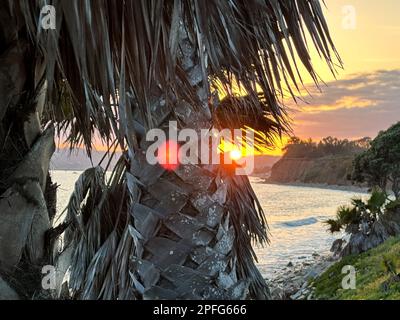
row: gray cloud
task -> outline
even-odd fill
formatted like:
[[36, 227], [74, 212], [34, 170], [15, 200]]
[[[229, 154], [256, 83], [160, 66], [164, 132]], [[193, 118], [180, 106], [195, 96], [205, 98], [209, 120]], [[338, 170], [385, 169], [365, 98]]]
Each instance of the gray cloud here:
[[288, 105], [293, 109], [291, 116], [294, 121], [293, 127], [296, 135], [303, 137], [312, 137], [319, 138], [330, 135], [342, 138], [354, 138], [366, 136], [374, 137], [379, 131], [387, 128], [400, 120], [400, 70], [380, 70], [375, 72], [353, 75], [346, 79], [331, 82], [321, 88], [323, 93], [318, 92], [315, 88], [308, 88], [312, 96], [304, 97], [308, 104], [302, 102], [296, 106], [292, 104]]

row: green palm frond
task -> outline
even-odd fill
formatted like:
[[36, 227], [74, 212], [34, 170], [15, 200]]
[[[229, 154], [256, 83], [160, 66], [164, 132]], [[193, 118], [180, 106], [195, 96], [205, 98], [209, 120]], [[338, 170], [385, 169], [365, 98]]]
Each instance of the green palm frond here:
[[387, 193], [379, 188], [374, 188], [372, 191], [371, 195], [367, 202], [367, 207], [371, 212], [375, 214], [380, 213], [382, 208], [387, 201]]
[[329, 226], [329, 231], [332, 233], [339, 232], [343, 229], [350, 225], [357, 225], [360, 223], [361, 219], [361, 213], [356, 207], [344, 206], [340, 206], [337, 210], [336, 216], [335, 219], [330, 219], [324, 222]]
[[395, 199], [397, 200], [388, 200], [390, 201], [386, 204], [385, 209], [389, 212], [395, 212], [396, 210], [396, 209], [400, 208], [400, 199]]
[[359, 210], [364, 210], [366, 209], [366, 205], [362, 199], [360, 198], [355, 198], [351, 199], [351, 204], [356, 208]]
[[337, 220], [331, 219], [328, 220], [324, 222], [329, 226], [329, 228], [328, 230], [332, 233], [340, 232], [341, 228], [342, 230], [342, 226]]
[[359, 223], [361, 217], [360, 213], [356, 208], [352, 207], [344, 206], [342, 206], [338, 208], [337, 213], [337, 220], [344, 226], [351, 224], [355, 224]]

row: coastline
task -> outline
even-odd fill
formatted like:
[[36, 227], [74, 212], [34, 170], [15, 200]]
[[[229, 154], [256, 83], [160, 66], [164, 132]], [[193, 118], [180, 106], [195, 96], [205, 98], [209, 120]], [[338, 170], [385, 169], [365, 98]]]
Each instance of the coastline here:
[[287, 183], [271, 181], [267, 179], [258, 177], [257, 178], [265, 180], [257, 183], [276, 185], [290, 186], [299, 187], [304, 187], [315, 188], [332, 190], [345, 191], [361, 193], [368, 193], [368, 187], [364, 187], [349, 185], [335, 185], [315, 183], [311, 183], [293, 182]]
[[293, 262], [289, 262], [287, 266], [274, 274], [274, 276], [266, 280], [271, 292], [272, 300], [311, 300], [315, 299], [314, 292], [313, 281], [324, 272], [338, 260], [334, 258], [332, 254], [321, 255], [317, 253], [313, 253], [311, 257], [302, 261]]
[[[333, 257], [333, 253], [328, 253], [314, 252], [312, 255], [292, 257], [291, 261], [283, 268], [277, 271], [266, 280], [269, 286], [273, 300], [311, 300], [315, 299], [314, 292], [314, 280], [327, 270], [331, 266], [339, 260]], [[334, 185], [314, 183], [306, 183], [298, 182], [284, 183], [272, 181], [265, 177], [258, 176], [258, 181], [255, 183], [283, 186], [304, 187], [320, 189], [335, 190], [368, 194], [368, 188], [364, 187], [348, 185]]]

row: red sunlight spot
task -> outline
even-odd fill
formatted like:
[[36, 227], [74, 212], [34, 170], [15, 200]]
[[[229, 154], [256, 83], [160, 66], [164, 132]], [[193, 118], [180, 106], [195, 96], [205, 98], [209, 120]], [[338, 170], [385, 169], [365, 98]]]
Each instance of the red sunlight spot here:
[[179, 152], [179, 146], [176, 142], [171, 140], [168, 140], [162, 144], [158, 149], [158, 153], [157, 158], [159, 163], [164, 169], [172, 171], [173, 170], [177, 169], [179, 166], [178, 156]]

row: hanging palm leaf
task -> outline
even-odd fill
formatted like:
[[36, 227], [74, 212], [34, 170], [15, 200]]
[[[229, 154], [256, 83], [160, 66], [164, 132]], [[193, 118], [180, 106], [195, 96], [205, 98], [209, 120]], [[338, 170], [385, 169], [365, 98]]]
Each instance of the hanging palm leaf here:
[[[201, 80], [222, 87], [231, 99], [236, 99], [232, 84], [238, 82], [247, 94], [245, 110], [251, 110], [255, 118], [261, 118], [267, 111], [277, 124], [284, 124], [284, 113], [280, 105], [284, 82], [292, 95], [291, 83], [298, 89], [297, 83], [302, 81], [296, 59], [302, 64], [317, 83], [319, 78], [312, 67], [306, 40], [306, 30], [318, 51], [333, 71], [336, 60], [340, 61], [332, 43], [319, 1], [315, 0], [297, 1], [290, 0], [258, 1], [208, 1], [207, 7], [197, 0], [160, 1], [156, 0], [126, 1], [118, 6], [111, 0], [83, 1], [48, 1], [56, 7], [57, 17], [57, 30], [48, 31], [40, 29], [39, 16], [42, 1], [21, 1], [9, 2], [14, 14], [21, 12], [33, 40], [38, 46], [46, 61], [50, 111], [49, 116], [64, 120], [66, 116], [56, 117], [61, 112], [67, 112], [59, 107], [60, 98], [68, 94], [70, 103], [68, 113], [73, 115], [73, 120], [69, 117], [65, 120], [71, 129], [71, 144], [76, 145], [84, 142], [89, 152], [92, 146], [92, 137], [95, 127], [103, 139], [108, 140], [113, 134], [120, 137], [128, 127], [117, 122], [127, 118], [116, 107], [122, 100], [126, 100], [126, 108], [147, 128], [154, 126], [159, 112], [154, 105], [154, 96], [161, 97], [165, 101], [162, 113], [173, 110], [176, 101], [185, 100], [198, 109], [203, 103], [192, 89]], [[200, 63], [193, 69], [185, 55], [191, 51], [195, 51]], [[183, 28], [190, 42], [182, 41], [179, 31]], [[124, 96], [117, 93], [119, 88], [125, 88]], [[265, 102], [260, 105], [260, 91]], [[125, 99], [126, 93], [132, 99]], [[123, 87], [119, 84], [123, 78]], [[195, 72], [198, 77], [191, 77]]]

